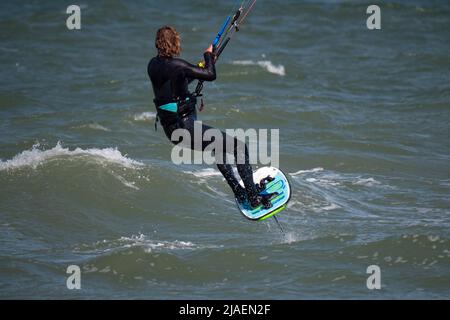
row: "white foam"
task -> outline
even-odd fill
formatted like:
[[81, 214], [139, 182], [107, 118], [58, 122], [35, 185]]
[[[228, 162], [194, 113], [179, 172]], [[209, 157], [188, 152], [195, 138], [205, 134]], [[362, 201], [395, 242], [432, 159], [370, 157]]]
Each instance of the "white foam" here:
[[270, 61], [258, 61], [258, 65], [266, 69], [268, 72], [282, 76], [285, 76], [285, 67], [282, 65], [277, 65], [277, 66], [271, 63], [273, 62]]
[[322, 210], [329, 211], [341, 208], [339, 205], [332, 203], [331, 204], [322, 208]]
[[109, 131], [111, 130], [97, 123], [92, 123], [86, 126], [89, 128], [95, 130], [105, 131]]
[[127, 187], [128, 187], [135, 190], [140, 190], [136, 185], [135, 187], [135, 182], [130, 182], [128, 181], [123, 177], [119, 175], [113, 174], [121, 183]]
[[319, 167], [315, 168], [307, 170], [300, 170], [294, 173], [290, 173], [291, 176], [301, 175], [302, 174], [309, 173], [313, 173], [320, 172], [324, 170], [322, 167]]
[[331, 176], [325, 176], [321, 178], [307, 178], [306, 181], [308, 182], [317, 184], [321, 186], [338, 186], [342, 184], [336, 180], [337, 178], [333, 175], [329, 175]]
[[381, 184], [381, 183], [373, 178], [369, 177], [371, 178], [360, 178], [352, 184], [356, 185], [360, 185], [370, 187]]
[[289, 231], [283, 234], [282, 233], [281, 243], [284, 244], [291, 244], [311, 239], [311, 235], [307, 235], [301, 234], [298, 232]]
[[144, 113], [136, 114], [134, 116], [134, 120], [137, 121], [148, 121], [156, 118], [156, 113], [152, 112], [142, 112]]
[[97, 123], [89, 123], [91, 124], [83, 125], [74, 128], [88, 128], [94, 130], [105, 131], [109, 131], [111, 130]]
[[256, 62], [251, 60], [238, 60], [233, 62], [234, 65], [241, 65], [246, 66], [253, 65], [257, 65], [261, 67], [270, 73], [279, 75], [280, 76], [284, 76], [286, 75], [285, 68], [283, 65], [274, 65], [271, 61], [267, 60], [257, 61]]
[[292, 243], [297, 242], [301, 239], [300, 238], [296, 233], [292, 232], [287, 232], [284, 236], [283, 243], [291, 244]]
[[31, 167], [34, 169], [38, 166], [48, 161], [61, 157], [88, 156], [96, 160], [106, 162], [119, 164], [125, 167], [129, 167], [131, 168], [144, 165], [143, 163], [129, 158], [121, 153], [117, 148], [106, 148], [102, 149], [94, 148], [87, 149], [77, 148], [73, 150], [63, 147], [59, 141], [54, 148], [47, 150], [43, 150], [39, 149], [39, 144], [34, 145], [30, 150], [26, 150], [16, 155], [12, 159], [0, 162], [0, 171], [5, 170], [17, 169], [24, 167]]
[[187, 241], [177, 241], [179, 240], [171, 241], [156, 241], [149, 239], [143, 234], [139, 234], [138, 236], [122, 237], [118, 240], [127, 247], [143, 247], [148, 252], [157, 249], [166, 249], [170, 250], [183, 249], [194, 249], [197, 247], [194, 243]]
[[119, 250], [137, 247], [143, 248], [145, 252], [149, 253], [155, 250], [159, 251], [176, 250], [191, 250], [207, 248], [217, 248], [222, 246], [206, 245], [198, 245], [188, 241], [182, 241], [176, 240], [172, 241], [156, 240], [149, 239], [146, 235], [141, 233], [137, 235], [127, 236], [123, 236], [115, 240], [106, 240], [98, 241], [90, 245], [80, 245], [75, 248], [75, 250], [80, 251], [86, 250], [96, 252], [100, 252], [104, 253]]
[[202, 178], [216, 176], [221, 176], [223, 175], [219, 171], [212, 168], [208, 168], [206, 169], [195, 171], [183, 171], [184, 173], [191, 174], [197, 177]]

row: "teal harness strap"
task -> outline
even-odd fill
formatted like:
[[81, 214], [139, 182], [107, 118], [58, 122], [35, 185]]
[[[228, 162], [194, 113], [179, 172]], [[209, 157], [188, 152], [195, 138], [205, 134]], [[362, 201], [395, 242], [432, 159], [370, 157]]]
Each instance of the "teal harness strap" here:
[[[190, 97], [187, 97], [183, 100], [181, 100], [177, 99], [177, 102], [171, 102], [163, 105], [157, 106], [157, 108], [162, 110], [174, 113], [178, 113], [179, 109], [178, 103], [181, 102], [185, 102], [190, 101]], [[157, 114], [155, 121], [155, 132], [157, 129], [157, 122], [159, 122], [159, 114]], [[158, 100], [154, 99], [154, 103], [157, 105], [157, 101]], [[183, 109], [184, 108], [181, 108], [181, 112]]]
[[171, 103], [165, 104], [158, 107], [160, 109], [171, 112], [175, 112], [175, 114], [178, 110], [178, 106], [177, 103], [173, 102]]
[[[160, 109], [171, 112], [177, 112], [178, 110], [178, 102], [181, 102], [179, 101], [177, 102], [173, 102], [162, 105], [158, 107]], [[183, 101], [188, 101], [191, 99], [188, 97]]]
[[[171, 102], [173, 103], [168, 103], [160, 106], [156, 108], [163, 110], [176, 113], [178, 112], [178, 104], [175, 102]], [[157, 124], [159, 121], [159, 114], [157, 114], [155, 120], [155, 131], [157, 131]], [[156, 105], [156, 102], [155, 103]]]

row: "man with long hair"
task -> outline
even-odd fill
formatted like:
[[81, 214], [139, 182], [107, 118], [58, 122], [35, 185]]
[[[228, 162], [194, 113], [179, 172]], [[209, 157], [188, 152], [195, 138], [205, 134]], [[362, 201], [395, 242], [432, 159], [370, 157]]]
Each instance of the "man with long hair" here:
[[[197, 119], [196, 105], [197, 101], [196, 97], [188, 91], [188, 86], [193, 80], [212, 81], [216, 80], [215, 59], [212, 44], [204, 53], [204, 67], [196, 66], [178, 58], [181, 52], [181, 39], [179, 34], [173, 27], [165, 26], [157, 30], [155, 45], [158, 52], [157, 56], [151, 59], [148, 65], [148, 74], [152, 83], [155, 98], [154, 100], [157, 111], [157, 116], [163, 126], [165, 134], [173, 143], [177, 144], [181, 142], [172, 140], [172, 133], [178, 129], [184, 129], [189, 132], [191, 139], [190, 149], [198, 149], [198, 145], [203, 152], [208, 145], [202, 138], [205, 131], [213, 128], [202, 123], [202, 133], [200, 137], [194, 136], [194, 124]], [[268, 209], [272, 206], [270, 199], [276, 194], [259, 195], [264, 187], [264, 180], [259, 184], [253, 183], [253, 171], [249, 161], [248, 147], [244, 143], [232, 138], [221, 131], [218, 131], [222, 137], [223, 149], [223, 154], [216, 154], [216, 159], [224, 160], [216, 163], [219, 170], [225, 178], [239, 202], [248, 202], [253, 209], [261, 205]], [[241, 186], [235, 176], [231, 165], [227, 163], [225, 151], [232, 153], [239, 174], [243, 181], [245, 188]], [[227, 144], [231, 140], [233, 144], [233, 150], [227, 150]], [[195, 143], [194, 139], [201, 139], [201, 143]], [[243, 148], [237, 148], [240, 142]]]

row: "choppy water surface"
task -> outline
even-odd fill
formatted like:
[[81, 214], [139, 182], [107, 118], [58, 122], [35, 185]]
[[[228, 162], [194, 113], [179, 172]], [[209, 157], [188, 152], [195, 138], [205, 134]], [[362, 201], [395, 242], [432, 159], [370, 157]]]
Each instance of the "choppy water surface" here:
[[[196, 62], [232, 5], [226, 1], [82, 1], [82, 31], [70, 32], [65, 27], [65, 5], [54, 1], [0, 2], [0, 137], [0, 298], [223, 298], [265, 298], [288, 299], [311, 298], [450, 298], [450, 200], [450, 150], [449, 137], [450, 105], [450, 4], [446, 1], [382, 1], [382, 31], [368, 31], [365, 25], [367, 3], [358, 1], [259, 1], [247, 22], [223, 56], [218, 67], [218, 81], [205, 86], [206, 110], [200, 115], [203, 121], [220, 128], [280, 128], [280, 165], [291, 181], [293, 194], [289, 209], [278, 216], [287, 233], [282, 235], [273, 220], [256, 224], [241, 217], [219, 172], [213, 167], [194, 165], [175, 166], [170, 160], [171, 147], [161, 130], [155, 132], [153, 98], [146, 72], [146, 65], [153, 53], [154, 32], [161, 24], [174, 24], [182, 34], [185, 59]], [[66, 290], [66, 268], [73, 263], [82, 269], [82, 291]], [[371, 291], [366, 288], [366, 267], [378, 264], [382, 275], [382, 290]]]

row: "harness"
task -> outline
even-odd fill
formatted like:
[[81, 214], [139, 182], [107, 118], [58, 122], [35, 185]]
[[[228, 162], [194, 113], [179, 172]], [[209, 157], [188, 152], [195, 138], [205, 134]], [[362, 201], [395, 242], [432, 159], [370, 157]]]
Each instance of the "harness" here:
[[171, 102], [165, 101], [161, 101], [157, 99], [153, 100], [155, 104], [157, 111], [155, 122], [155, 131], [157, 131], [157, 124], [161, 119], [161, 122], [164, 126], [165, 119], [169, 122], [176, 122], [194, 112], [196, 107], [197, 99], [194, 95], [190, 94], [190, 95], [184, 98], [178, 98]]

